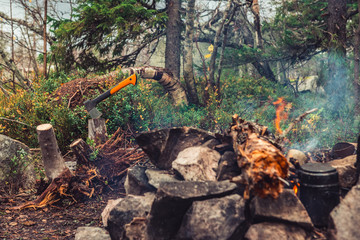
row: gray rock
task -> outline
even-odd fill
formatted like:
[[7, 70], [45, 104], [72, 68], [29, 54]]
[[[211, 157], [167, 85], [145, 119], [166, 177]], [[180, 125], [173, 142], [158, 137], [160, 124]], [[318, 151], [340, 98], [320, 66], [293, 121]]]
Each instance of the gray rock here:
[[287, 154], [286, 157], [287, 159], [290, 163], [295, 162], [299, 164], [299, 166], [301, 166], [307, 162], [307, 157], [304, 152], [301, 151], [296, 149], [290, 149]]
[[357, 180], [357, 174], [355, 165], [356, 161], [356, 155], [352, 155], [341, 159], [334, 160], [329, 162], [330, 165], [336, 169], [339, 175], [339, 183], [341, 188], [350, 189], [356, 184]]
[[266, 222], [262, 223], [256, 224], [250, 227], [245, 236], [244, 240], [265, 240], [263, 239], [270, 240], [302, 240], [311, 239], [307, 235], [306, 231], [300, 227], [288, 224], [278, 223], [273, 223]]
[[156, 188], [156, 189], [159, 188], [161, 182], [176, 182], [180, 180], [174, 175], [175, 174], [168, 172], [170, 171], [165, 170], [147, 169], [145, 172], [146, 175], [148, 179], [149, 184]]
[[314, 227], [309, 216], [305, 208], [301, 202], [294, 193], [293, 190], [285, 189], [276, 200], [270, 197], [264, 198], [256, 197], [251, 201], [250, 206], [253, 217], [255, 221], [264, 221], [269, 220], [284, 221], [294, 223], [306, 228], [311, 229]]
[[33, 187], [35, 183], [36, 177], [33, 164], [30, 155], [30, 149], [24, 144], [18, 141], [4, 135], [0, 135], [0, 183], [4, 186], [6, 182], [11, 182], [16, 181], [17, 186], [25, 189], [29, 189]]
[[125, 239], [125, 225], [130, 223], [136, 218], [145, 218], [150, 211], [151, 205], [154, 199], [154, 194], [150, 193], [146, 193], [145, 196], [137, 196], [129, 195], [123, 198], [118, 201], [116, 206], [112, 208], [109, 215], [107, 220], [104, 220], [104, 226], [106, 222], [107, 227], [106, 228], [109, 232], [112, 240], [119, 240]]
[[126, 224], [125, 225], [126, 239], [133, 240], [144, 240], [147, 238], [146, 229], [147, 225], [147, 221], [145, 217], [135, 217], [130, 223]]
[[204, 200], [223, 196], [230, 195], [237, 189], [237, 185], [228, 181], [216, 182], [191, 182], [183, 181], [174, 183], [169, 182], [160, 184], [148, 218], [149, 223], [148, 224], [147, 231], [149, 239], [173, 239], [180, 227], [183, 217], [188, 209], [189, 209], [193, 201], [200, 200]]
[[216, 181], [216, 170], [218, 166], [218, 163], [220, 159], [220, 154], [216, 151], [206, 147], [199, 146], [197, 147], [190, 147], [185, 149], [179, 153], [177, 157], [172, 163], [173, 169], [177, 170], [186, 181]]
[[345, 198], [341, 200], [340, 204], [336, 207], [333, 210], [330, 214], [330, 226], [328, 227], [330, 239], [343, 240], [355, 240], [360, 239], [360, 230], [359, 226], [360, 218], [360, 185], [355, 185], [348, 193]]
[[76, 229], [75, 240], [111, 240], [109, 233], [104, 229], [99, 227], [80, 227]]
[[178, 233], [175, 239], [189, 239], [198, 240], [202, 239], [213, 240], [226, 240], [233, 236], [245, 221], [245, 216], [244, 212], [245, 206], [245, 202], [243, 198], [236, 194], [233, 195], [201, 201], [195, 201], [185, 215]]
[[241, 170], [238, 166], [237, 162], [236, 155], [233, 151], [226, 151], [221, 157], [218, 168], [217, 169], [217, 180], [229, 180], [241, 174]]
[[211, 139], [209, 140], [200, 146], [211, 148], [209, 149], [215, 149], [216, 146], [220, 144], [220, 141], [217, 139]]
[[142, 133], [136, 137], [136, 140], [139, 145], [149, 157], [151, 162], [160, 169], [170, 170], [171, 164], [176, 158], [179, 152], [189, 147], [199, 146], [205, 143], [210, 140], [216, 137], [212, 134], [203, 130], [193, 128], [185, 127], [180, 128], [175, 128], [158, 130]]
[[138, 195], [142, 195], [147, 192], [154, 192], [157, 190], [152, 186], [150, 185], [148, 181], [148, 177], [146, 176], [145, 172], [147, 168], [145, 167], [139, 166], [135, 166], [133, 167], [128, 169], [127, 174], [124, 185], [125, 191], [127, 194]]

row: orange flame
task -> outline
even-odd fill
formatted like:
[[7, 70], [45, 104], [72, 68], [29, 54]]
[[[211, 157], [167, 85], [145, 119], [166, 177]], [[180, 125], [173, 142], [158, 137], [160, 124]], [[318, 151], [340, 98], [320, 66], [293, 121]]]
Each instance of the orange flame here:
[[296, 184], [293, 186], [293, 190], [295, 194], [296, 196], [298, 192], [298, 186]]
[[282, 134], [282, 129], [280, 127], [280, 122], [287, 119], [287, 113], [285, 112], [284, 111], [286, 104], [286, 103], [283, 99], [283, 97], [281, 97], [276, 101], [272, 103], [276, 106], [276, 112], [275, 125], [277, 133]]

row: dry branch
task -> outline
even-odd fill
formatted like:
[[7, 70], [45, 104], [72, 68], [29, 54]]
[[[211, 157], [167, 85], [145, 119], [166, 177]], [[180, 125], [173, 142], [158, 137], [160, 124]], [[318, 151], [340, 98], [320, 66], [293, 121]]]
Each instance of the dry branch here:
[[318, 110], [319, 109], [316, 108], [312, 109], [304, 113], [295, 119], [289, 126], [280, 136], [280, 137], [284, 138], [292, 129], [295, 125], [296, 124], [303, 120], [307, 115], [312, 113]]

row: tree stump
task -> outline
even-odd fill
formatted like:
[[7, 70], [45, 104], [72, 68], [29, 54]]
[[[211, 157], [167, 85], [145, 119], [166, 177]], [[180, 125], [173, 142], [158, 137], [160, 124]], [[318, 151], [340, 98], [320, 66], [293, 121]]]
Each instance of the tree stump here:
[[40, 145], [41, 152], [45, 170], [46, 175], [51, 181], [57, 177], [67, 168], [65, 164], [64, 160], [61, 155], [57, 142], [53, 128], [51, 124], [43, 124], [38, 126], [37, 127], [38, 141]]
[[73, 152], [76, 156], [78, 164], [88, 164], [89, 160], [91, 160], [91, 156], [93, 153], [93, 151], [87, 143], [82, 139], [76, 139], [72, 144], [71, 142], [70, 147]]
[[89, 119], [88, 124], [88, 138], [94, 140], [95, 144], [98, 145], [105, 143], [108, 140], [106, 127], [105, 120], [106, 119], [100, 118], [96, 119]]

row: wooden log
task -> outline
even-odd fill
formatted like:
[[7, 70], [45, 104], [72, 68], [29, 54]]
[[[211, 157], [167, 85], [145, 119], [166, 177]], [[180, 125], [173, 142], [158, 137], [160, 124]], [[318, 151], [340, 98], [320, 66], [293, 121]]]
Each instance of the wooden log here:
[[105, 143], [108, 139], [105, 120], [106, 119], [100, 118], [96, 119], [89, 119], [88, 124], [88, 138], [95, 141], [95, 145], [99, 145]]
[[276, 140], [270, 140], [271, 136], [266, 127], [252, 122], [248, 122], [234, 115], [232, 125], [230, 129], [230, 135], [233, 140], [233, 147], [237, 157], [238, 165], [242, 171], [241, 175], [232, 179], [232, 181], [246, 185], [245, 186], [244, 198], [247, 199], [253, 194], [262, 197], [270, 196], [276, 199], [283, 189], [283, 184], [288, 175], [288, 170], [289, 166], [287, 160], [281, 151], [281, 148], [275, 144]]
[[74, 142], [70, 144], [70, 147], [73, 152], [76, 156], [78, 164], [88, 164], [91, 159], [91, 155], [93, 154], [93, 151], [89, 145], [82, 139], [78, 139], [74, 141]]
[[67, 168], [59, 150], [57, 142], [53, 128], [51, 124], [42, 124], [36, 127], [38, 137], [38, 141], [40, 145], [41, 152], [45, 170], [46, 175], [51, 181], [57, 177]]

